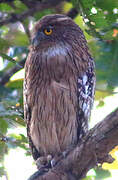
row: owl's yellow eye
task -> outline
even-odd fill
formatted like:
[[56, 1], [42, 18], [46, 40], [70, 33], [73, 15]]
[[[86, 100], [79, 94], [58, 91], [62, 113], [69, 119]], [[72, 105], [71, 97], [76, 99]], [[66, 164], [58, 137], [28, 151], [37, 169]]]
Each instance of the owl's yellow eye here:
[[47, 35], [51, 35], [52, 33], [52, 29], [50, 28], [46, 28], [45, 30], [44, 28], [44, 33]]

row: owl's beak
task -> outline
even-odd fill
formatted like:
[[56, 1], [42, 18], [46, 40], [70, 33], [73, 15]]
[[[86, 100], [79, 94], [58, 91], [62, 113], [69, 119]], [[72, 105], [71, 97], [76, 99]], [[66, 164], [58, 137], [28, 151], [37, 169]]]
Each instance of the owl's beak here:
[[34, 37], [32, 40], [31, 44], [34, 46], [38, 46], [43, 39], [45, 39], [44, 34], [43, 32], [38, 32]]
[[39, 41], [38, 41], [37, 37], [34, 37], [32, 40], [31, 44], [34, 46], [38, 46], [39, 45]]

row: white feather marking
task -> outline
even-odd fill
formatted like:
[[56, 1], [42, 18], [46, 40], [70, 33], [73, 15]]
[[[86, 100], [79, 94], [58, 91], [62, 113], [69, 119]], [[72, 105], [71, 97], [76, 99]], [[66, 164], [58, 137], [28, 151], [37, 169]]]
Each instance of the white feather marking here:
[[60, 17], [56, 19], [58, 22], [63, 21], [70, 19], [69, 17]]
[[90, 103], [85, 102], [84, 104], [83, 102], [83, 107], [82, 108], [85, 115], [86, 116], [88, 116], [90, 111]]
[[82, 107], [84, 112], [85, 112], [87, 104], [86, 101], [84, 104], [83, 102], [83, 107]]
[[88, 98], [88, 93], [89, 85], [87, 83], [88, 79], [87, 75], [84, 75], [82, 79], [83, 88], [84, 88], [83, 96], [84, 98]]
[[88, 94], [88, 90], [89, 86], [87, 85], [85, 85], [85, 94], [87, 95]]
[[84, 75], [83, 78], [83, 85], [85, 85], [88, 79], [87, 75]]
[[49, 57], [53, 57], [59, 55], [67, 56], [65, 55], [67, 55], [67, 51], [70, 51], [70, 47], [66, 46], [65, 48], [65, 46], [57, 45], [56, 46], [50, 47], [45, 51], [44, 50], [44, 54], [48, 56]]

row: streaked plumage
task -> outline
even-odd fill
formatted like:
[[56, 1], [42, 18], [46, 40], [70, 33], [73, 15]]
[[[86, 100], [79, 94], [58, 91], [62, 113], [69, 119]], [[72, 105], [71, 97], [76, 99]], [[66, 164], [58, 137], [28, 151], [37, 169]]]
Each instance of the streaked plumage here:
[[[28, 57], [25, 66], [24, 94], [24, 112], [25, 118], [27, 125], [27, 129], [29, 140], [30, 145], [34, 159], [36, 159], [40, 156], [45, 156], [49, 154], [53, 156], [58, 153], [62, 152], [68, 148], [69, 146], [74, 145], [85, 135], [88, 129], [88, 122], [94, 98], [95, 84], [94, 62], [88, 50], [87, 43], [83, 34], [80, 28], [74, 23], [72, 19], [64, 15], [49, 15], [44, 17], [35, 25], [34, 32], [32, 39], [32, 43]], [[51, 28], [53, 34], [49, 35], [44, 34], [44, 29]]]

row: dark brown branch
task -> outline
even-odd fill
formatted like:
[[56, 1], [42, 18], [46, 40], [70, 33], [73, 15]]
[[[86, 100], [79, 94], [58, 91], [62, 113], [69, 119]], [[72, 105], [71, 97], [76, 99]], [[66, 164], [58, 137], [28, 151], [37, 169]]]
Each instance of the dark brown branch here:
[[36, 175], [29, 180], [77, 180], [81, 179], [86, 176], [86, 174], [90, 169], [94, 167], [99, 163], [107, 162], [109, 163], [113, 162], [113, 158], [108, 154], [117, 144], [118, 146], [118, 110], [117, 108], [114, 112], [107, 116], [104, 120], [99, 123], [92, 129], [88, 132], [88, 133], [78, 145], [71, 151], [68, 154], [66, 158], [62, 158], [56, 165], [56, 166], [51, 169], [46, 173], [43, 173], [45, 174], [39, 176], [35, 174]]
[[72, 8], [67, 14], [67, 16], [71, 17], [73, 19], [77, 16], [79, 12], [76, 8]]
[[9, 23], [14, 23], [18, 21], [22, 21], [29, 16], [31, 16], [36, 13], [36, 12], [41, 11], [48, 8], [52, 8], [56, 6], [54, 5], [58, 5], [62, 0], [58, 1], [59, 0], [55, 0], [55, 2], [54, 0], [52, 4], [52, 1], [42, 2], [37, 1], [37, 2], [32, 4], [34, 5], [30, 7], [31, 8], [27, 10], [20, 14], [11, 14], [11, 17], [7, 18], [4, 20], [0, 21], [0, 26], [5, 25]]
[[11, 2], [14, 0], [0, 0], [0, 3], [4, 3]]
[[1, 77], [0, 78], [0, 85], [4, 85], [8, 82], [12, 75], [18, 71], [22, 68], [23, 68], [25, 63], [25, 59], [21, 60], [18, 64], [17, 66], [17, 64], [12, 68], [5, 72], [3, 76]]
[[[53, 8], [62, 2], [63, 2], [63, 0], [57, 1], [59, 0], [50, 0], [42, 2], [38, 1], [30, 1], [22, 0], [22, 1], [28, 8], [29, 9], [20, 14], [11, 13], [10, 17], [8, 17], [5, 19], [0, 21], [0, 26], [5, 25], [10, 23], [14, 23], [18, 21], [22, 21], [21, 22], [26, 18], [29, 16], [31, 16], [35, 14], [36, 12], [44, 10], [44, 9]], [[74, 18], [75, 18], [78, 13], [78, 10], [74, 8], [73, 8], [66, 14], [73, 19]], [[5, 1], [0, 1], [3, 2]]]

